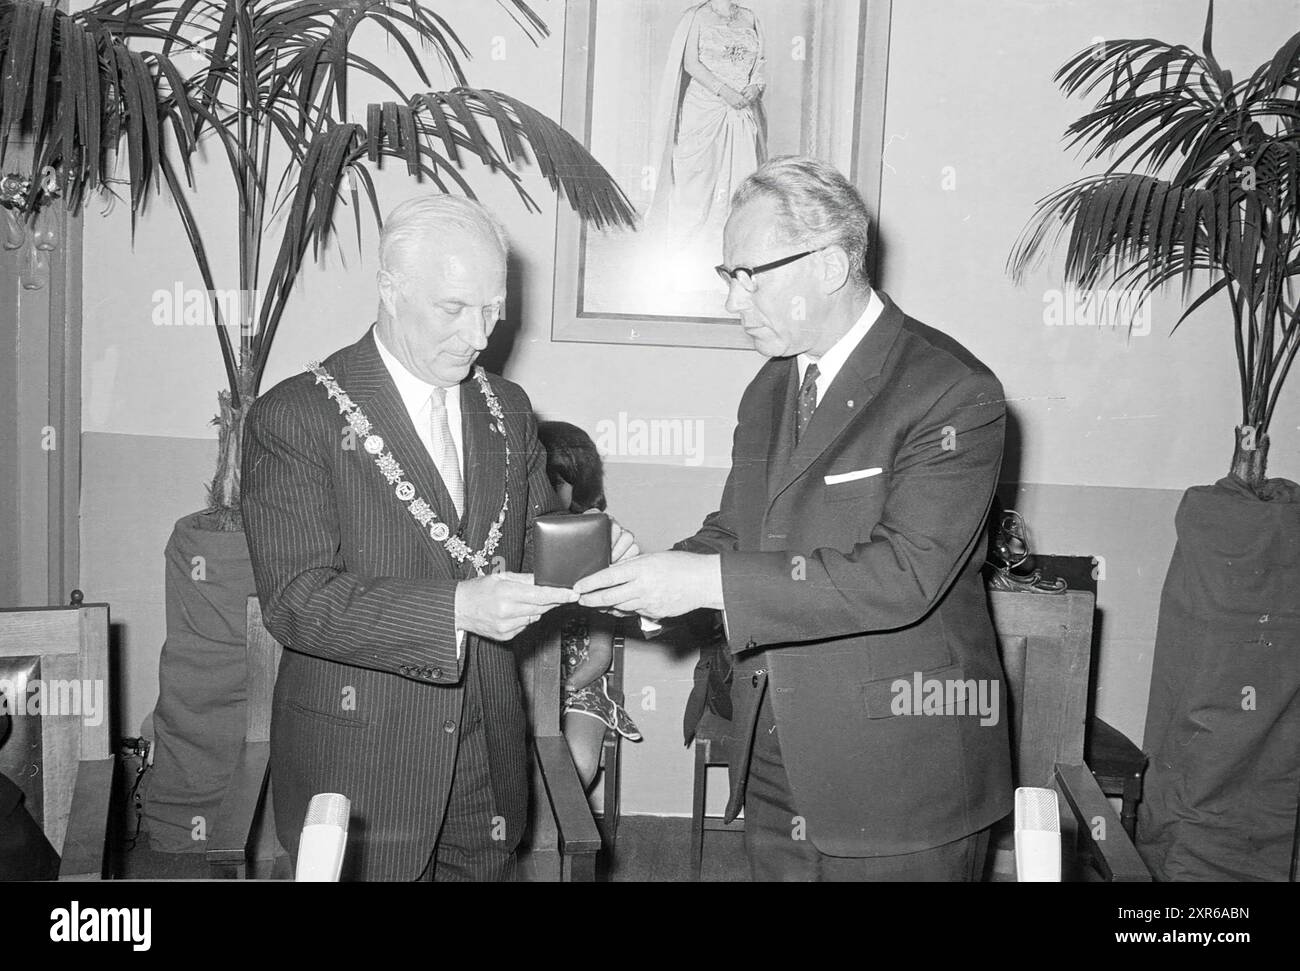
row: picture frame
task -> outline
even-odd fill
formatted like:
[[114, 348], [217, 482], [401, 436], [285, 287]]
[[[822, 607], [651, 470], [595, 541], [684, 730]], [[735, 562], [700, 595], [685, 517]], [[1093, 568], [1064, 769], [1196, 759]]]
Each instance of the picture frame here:
[[[655, 81], [671, 71], [673, 58], [668, 29], [676, 21], [675, 44], [684, 34], [685, 13], [699, 4], [658, 0], [566, 0], [561, 123], [613, 173], [645, 218], [639, 230], [618, 234], [588, 226], [564, 206], [557, 213], [552, 339], [556, 341], [750, 349], [751, 343], [725, 307], [726, 288], [711, 269], [722, 261], [720, 228], [713, 219], [710, 236], [685, 269], [663, 262], [676, 258], [676, 249], [644, 228], [654, 220], [652, 198], [660, 175], [649, 159], [653, 153], [648, 87], [667, 92], [669, 85]], [[767, 155], [807, 154], [825, 158], [846, 174], [859, 189], [873, 218], [873, 236], [878, 225], [892, 0], [744, 0], [756, 26], [767, 16], [775, 29], [760, 30], [765, 68], [772, 76], [764, 91]], [[868, 259], [877, 253], [873, 238]], [[725, 205], [722, 189], [714, 194]]]

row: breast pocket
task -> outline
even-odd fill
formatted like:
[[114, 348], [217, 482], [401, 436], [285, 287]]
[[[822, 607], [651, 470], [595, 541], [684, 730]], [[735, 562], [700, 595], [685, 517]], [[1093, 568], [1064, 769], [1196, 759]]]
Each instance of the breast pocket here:
[[[822, 496], [828, 502], [865, 502], [874, 497], [884, 494], [887, 474], [882, 471], [865, 477], [840, 480], [834, 475], [829, 475], [823, 478]], [[831, 478], [832, 482], [826, 482], [825, 478]]]

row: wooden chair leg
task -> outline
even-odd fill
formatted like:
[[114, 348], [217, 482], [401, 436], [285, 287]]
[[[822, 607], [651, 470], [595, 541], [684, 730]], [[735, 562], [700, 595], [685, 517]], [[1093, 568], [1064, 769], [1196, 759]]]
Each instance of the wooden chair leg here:
[[1141, 775], [1134, 777], [1129, 777], [1125, 783], [1122, 796], [1122, 804], [1121, 823], [1130, 840], [1135, 842], [1136, 836], [1137, 806], [1141, 798], [1142, 780]]
[[615, 850], [617, 835], [621, 812], [620, 768], [621, 760], [621, 738], [615, 733], [612, 741], [605, 783], [606, 788], [604, 809], [606, 819], [608, 852], [612, 855]]
[[694, 746], [695, 763], [694, 768], [692, 816], [691, 827], [690, 862], [691, 879], [696, 882], [701, 881], [704, 832], [704, 817], [706, 804], [708, 763], [707, 746], [697, 741]]
[[599, 822], [603, 845], [608, 857], [612, 857], [615, 850], [620, 811], [619, 771], [620, 765], [620, 736], [611, 731], [603, 743], [603, 755], [602, 759], [603, 773], [601, 803], [601, 815]]

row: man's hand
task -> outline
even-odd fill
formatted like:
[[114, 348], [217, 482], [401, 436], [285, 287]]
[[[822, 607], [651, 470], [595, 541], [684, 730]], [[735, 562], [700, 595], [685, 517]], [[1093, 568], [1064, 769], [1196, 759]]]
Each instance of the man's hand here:
[[641, 551], [634, 535], [631, 531], [624, 528], [610, 515], [611, 529], [611, 563], [615, 564], [639, 556]]
[[573, 590], [581, 595], [580, 603], [584, 606], [632, 611], [654, 620], [680, 615], [701, 607], [721, 609], [723, 605], [720, 560], [719, 556], [672, 551], [641, 556], [625, 560], [579, 581]]
[[[611, 563], [617, 563], [623, 560], [640, 555], [640, 550], [633, 533], [629, 530], [623, 528], [613, 516], [606, 512], [604, 513], [611, 523], [611, 552], [610, 559]], [[584, 514], [598, 514], [602, 512], [594, 507], [586, 510]]]
[[460, 582], [456, 587], [455, 600], [456, 627], [493, 640], [509, 641], [555, 606], [577, 600], [576, 594], [570, 589], [534, 585], [532, 574], [495, 573]]

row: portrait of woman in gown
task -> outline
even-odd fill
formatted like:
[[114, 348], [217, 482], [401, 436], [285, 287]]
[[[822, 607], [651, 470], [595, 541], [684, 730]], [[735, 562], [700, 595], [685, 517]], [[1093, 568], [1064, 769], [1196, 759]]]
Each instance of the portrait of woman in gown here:
[[753, 11], [732, 0], [707, 0], [684, 11], [671, 42], [653, 122], [651, 148], [656, 174], [655, 191], [646, 222], [689, 278], [709, 287], [712, 268], [721, 258], [722, 231], [733, 190], [766, 159], [767, 132], [763, 103], [765, 59], [762, 25]]
[[[734, 190], [768, 158], [786, 154], [812, 155], [849, 172], [857, 163], [861, 132], [882, 130], [883, 82], [888, 48], [888, 30], [867, 30], [869, 14], [884, 22], [889, 5], [875, 0], [630, 0], [575, 3], [565, 66], [565, 117], [586, 133], [587, 147], [617, 179], [640, 216], [636, 229], [599, 227], [559, 217], [556, 321], [552, 328], [565, 339], [733, 347], [749, 346], [726, 307], [727, 289], [712, 269], [722, 261], [722, 233]], [[861, 158], [868, 165], [879, 153], [871, 148]]]

